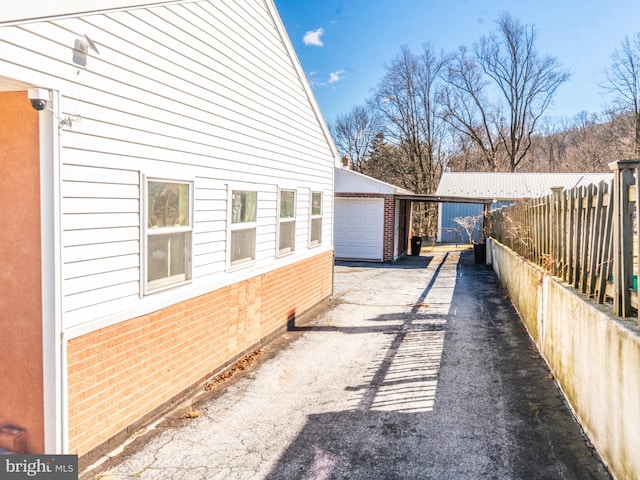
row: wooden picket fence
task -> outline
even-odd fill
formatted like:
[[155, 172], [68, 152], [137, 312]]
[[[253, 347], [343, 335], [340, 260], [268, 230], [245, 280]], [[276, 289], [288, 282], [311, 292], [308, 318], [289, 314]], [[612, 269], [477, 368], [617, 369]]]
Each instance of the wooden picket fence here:
[[637, 280], [639, 271], [638, 264], [638, 235], [637, 220], [640, 216], [640, 189], [636, 187], [640, 172], [640, 160], [622, 160], [609, 164], [614, 174], [611, 182], [565, 190], [561, 187], [555, 189], [546, 197], [526, 200], [485, 214], [485, 235], [493, 238], [567, 283], [599, 304], [611, 303], [615, 314], [625, 318], [637, 315], [638, 305]]

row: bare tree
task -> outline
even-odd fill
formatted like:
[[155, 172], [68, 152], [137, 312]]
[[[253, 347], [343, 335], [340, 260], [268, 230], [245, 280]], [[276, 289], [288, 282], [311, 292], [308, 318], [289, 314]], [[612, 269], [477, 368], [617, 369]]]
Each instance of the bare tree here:
[[[386, 168], [394, 172], [397, 177], [394, 182], [417, 193], [433, 193], [437, 187], [446, 155], [444, 145], [445, 131], [446, 127], [438, 111], [439, 89], [441, 85], [441, 72], [447, 62], [445, 56], [436, 54], [430, 45], [425, 45], [420, 55], [413, 54], [406, 45], [386, 69], [386, 73], [378, 85], [371, 103], [379, 112], [385, 123], [385, 138], [395, 152], [394, 156], [385, 155], [385, 159], [394, 163]], [[417, 212], [423, 219], [418, 218], [421, 230], [429, 230], [435, 228], [435, 210], [431, 206], [425, 211]], [[384, 150], [385, 154], [392, 148], [388, 145]], [[376, 162], [380, 168], [380, 157]], [[426, 207], [420, 203], [421, 209]]]
[[488, 82], [483, 76], [479, 65], [466, 47], [461, 46], [456, 53], [451, 56], [445, 75], [446, 86], [443, 90], [441, 99], [444, 107], [443, 118], [463, 137], [468, 138], [482, 158], [485, 170], [492, 171], [498, 170], [500, 143], [499, 133], [502, 128], [498, 105], [491, 104], [485, 93]]
[[570, 128], [569, 143], [570, 150], [567, 156], [566, 165], [571, 166], [574, 171], [581, 171], [596, 172], [608, 170], [608, 162], [612, 160], [607, 155], [606, 145], [602, 135], [606, 128], [601, 126], [599, 122], [599, 118], [597, 114], [588, 114], [585, 110], [575, 115]]
[[483, 154], [475, 144], [465, 135], [457, 131], [452, 140], [453, 150], [447, 162], [447, 166], [453, 171], [482, 171], [486, 169]]
[[352, 169], [356, 171], [363, 172], [364, 163], [368, 158], [370, 153], [371, 143], [377, 134], [381, 132], [383, 125], [380, 117], [377, 111], [369, 106], [356, 106], [351, 111], [336, 118], [335, 122], [330, 125], [330, 129], [335, 143], [338, 150], [341, 155], [346, 155], [350, 160]]
[[385, 139], [399, 148], [403, 153], [405, 164], [402, 170], [402, 184], [417, 193], [432, 193], [437, 185], [438, 169], [444, 161], [445, 156], [442, 143], [444, 137], [443, 124], [437, 111], [437, 101], [441, 70], [446, 62], [443, 55], [437, 56], [430, 45], [425, 45], [421, 55], [415, 55], [406, 46], [402, 47], [401, 52], [386, 69], [386, 73], [376, 89], [372, 103], [385, 121]]
[[401, 154], [395, 146], [386, 142], [385, 137], [383, 133], [379, 133], [371, 142], [371, 151], [369, 159], [366, 163], [364, 172], [368, 175], [388, 183], [399, 185], [408, 188], [406, 184], [397, 180], [402, 178], [404, 169], [402, 162]]
[[531, 163], [531, 170], [549, 172], [561, 172], [566, 161], [567, 155], [569, 127], [565, 120], [555, 120], [548, 117], [543, 119], [540, 125], [540, 132], [533, 143], [534, 153], [534, 159]]
[[498, 33], [483, 37], [476, 48], [477, 58], [484, 71], [496, 84], [505, 101], [508, 121], [507, 128], [500, 131], [503, 136], [503, 140], [509, 159], [509, 170], [514, 171], [526, 155], [532, 144], [531, 140], [537, 122], [548, 107], [558, 87], [569, 78], [569, 73], [561, 69], [557, 59], [548, 55], [540, 57], [535, 49], [536, 32], [534, 26], [524, 26], [507, 14], [503, 14], [498, 22]]
[[631, 134], [633, 155], [640, 160], [640, 33], [631, 39], [627, 35], [617, 50], [612, 54], [612, 63], [606, 72], [608, 83], [604, 86], [614, 97], [614, 103], [618, 108], [618, 112], [624, 114], [632, 114], [632, 127]]
[[467, 236], [469, 244], [473, 243], [473, 234], [479, 221], [481, 218], [480, 214], [475, 216], [456, 217], [452, 220], [457, 224], [463, 229]]
[[636, 156], [636, 146], [634, 141], [635, 135], [635, 124], [637, 121], [635, 116], [632, 112], [622, 113], [621, 114], [618, 107], [613, 107], [605, 110], [603, 117], [607, 120], [601, 124], [602, 130], [600, 136], [604, 142], [602, 147], [606, 147], [606, 154], [610, 159], [633, 158]]
[[[569, 78], [569, 73], [561, 68], [557, 60], [550, 56], [540, 56], [535, 49], [536, 32], [533, 26], [525, 26], [506, 13], [499, 18], [497, 31], [483, 38], [475, 45], [473, 58], [463, 46], [454, 57], [452, 65], [448, 72], [447, 81], [449, 87], [446, 92], [447, 120], [458, 130], [467, 134], [483, 152], [488, 169], [497, 170], [500, 152], [504, 150], [508, 171], [515, 171], [529, 152], [536, 124], [548, 107], [558, 87]], [[488, 101], [487, 92], [489, 88], [496, 93], [496, 101]]]

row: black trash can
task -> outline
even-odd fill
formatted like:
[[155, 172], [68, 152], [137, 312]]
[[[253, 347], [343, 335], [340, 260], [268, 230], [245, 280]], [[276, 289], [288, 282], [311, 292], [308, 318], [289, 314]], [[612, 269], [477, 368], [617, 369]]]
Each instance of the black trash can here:
[[415, 236], [411, 237], [411, 256], [419, 256], [420, 254], [422, 242], [422, 237], [418, 236]]
[[480, 264], [486, 264], [486, 244], [484, 243], [483, 243], [474, 244], [475, 263]]

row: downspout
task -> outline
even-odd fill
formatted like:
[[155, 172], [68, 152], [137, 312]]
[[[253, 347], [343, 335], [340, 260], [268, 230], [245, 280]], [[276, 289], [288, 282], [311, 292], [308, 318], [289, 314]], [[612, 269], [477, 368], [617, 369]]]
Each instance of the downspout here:
[[443, 204], [440, 200], [438, 203], [438, 222], [436, 236], [436, 242], [442, 242], [442, 237], [443, 221], [442, 214], [443, 208]]
[[[63, 277], [62, 268], [62, 232], [61, 221], [62, 217], [61, 170], [62, 161], [61, 159], [60, 138], [62, 131], [57, 120], [55, 124], [57, 130], [54, 159], [54, 200], [55, 256], [56, 286], [55, 291], [56, 337], [59, 341], [56, 345], [58, 354], [56, 365], [58, 369], [56, 376], [59, 390], [55, 401], [58, 407], [60, 421], [59, 434], [59, 454], [69, 454], [68, 415], [68, 380], [67, 343], [64, 326], [62, 281]], [[56, 110], [58, 118], [60, 113], [58, 92], [56, 92]]]
[[39, 129], [41, 202], [41, 249], [43, 346], [44, 436], [45, 454], [61, 454], [67, 452], [66, 369], [66, 351], [62, 329], [61, 286], [61, 241], [60, 218], [60, 155], [58, 121], [59, 113], [59, 93], [52, 90], [51, 107], [41, 113]]
[[60, 436], [60, 449], [62, 454], [69, 454], [68, 417], [68, 395], [67, 354], [67, 342], [65, 336], [64, 329], [60, 335], [60, 343], [59, 347], [60, 355], [60, 360], [59, 364], [60, 368], [60, 386], [61, 390], [60, 395], [60, 417], [61, 421]]

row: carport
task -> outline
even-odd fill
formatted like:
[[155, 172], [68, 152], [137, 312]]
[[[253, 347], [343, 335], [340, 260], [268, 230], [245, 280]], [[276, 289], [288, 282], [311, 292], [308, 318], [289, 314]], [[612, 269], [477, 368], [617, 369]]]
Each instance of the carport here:
[[351, 170], [345, 166], [335, 170], [335, 185], [334, 246], [336, 259], [345, 260], [392, 262], [407, 255], [410, 235], [413, 230], [412, 203], [417, 202], [434, 203], [449, 202], [485, 204], [485, 212], [492, 201], [486, 198], [426, 195], [415, 194], [410, 191]]
[[[429, 203], [451, 203], [474, 204], [482, 204], [484, 205], [481, 231], [484, 232], [484, 219], [485, 215], [493, 201], [492, 199], [476, 197], [441, 196], [439, 195], [425, 195], [414, 194], [410, 195], [397, 195], [396, 199], [400, 201], [406, 201], [410, 202], [409, 208], [411, 209], [412, 205], [411, 204], [416, 202]], [[412, 231], [412, 225], [410, 225], [409, 231]]]

